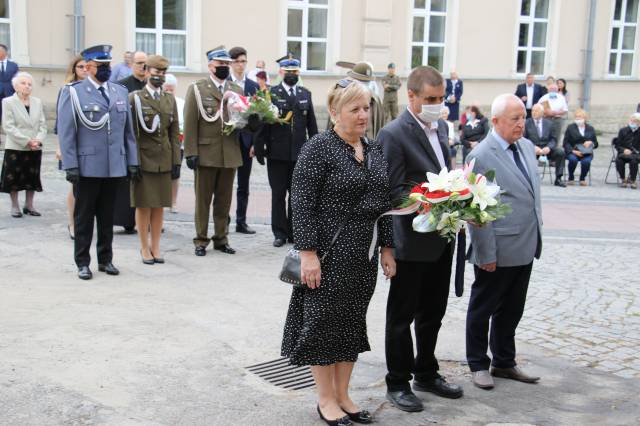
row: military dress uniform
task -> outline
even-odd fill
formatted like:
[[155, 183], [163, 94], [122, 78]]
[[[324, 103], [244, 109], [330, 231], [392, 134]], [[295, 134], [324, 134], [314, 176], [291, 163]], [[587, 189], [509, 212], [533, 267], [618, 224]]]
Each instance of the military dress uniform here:
[[[184, 119], [184, 155], [188, 162], [191, 157], [197, 157], [198, 164], [194, 171], [195, 185], [195, 218], [196, 236], [193, 241], [196, 248], [206, 248], [212, 239], [214, 247], [219, 249], [228, 246], [228, 223], [236, 169], [243, 164], [237, 130], [228, 136], [223, 133], [223, 121], [229, 120], [226, 104], [223, 100], [223, 93], [230, 90], [242, 96], [243, 92], [239, 86], [228, 80], [216, 81], [211, 75], [190, 85], [185, 98]], [[225, 49], [217, 48], [207, 53], [208, 60], [232, 61]], [[208, 238], [208, 218], [213, 198], [214, 237]], [[222, 114], [218, 113], [222, 107]]]
[[[77, 268], [88, 267], [90, 263], [90, 251], [95, 217], [97, 221], [97, 254], [100, 271], [112, 264], [112, 249], [114, 202], [118, 183], [122, 181], [129, 171], [137, 169], [138, 162], [127, 90], [118, 84], [96, 82], [91, 76], [86, 79], [64, 87], [59, 99], [57, 128], [62, 158], [62, 168], [67, 171], [68, 179], [76, 181], [73, 188], [76, 202], [74, 213], [75, 238], [74, 243], [74, 255]], [[82, 55], [86, 61], [111, 62], [110, 46], [96, 46], [83, 51]], [[107, 272], [117, 274], [117, 270], [109, 268]], [[84, 279], [92, 277], [90, 270]]]
[[[302, 145], [310, 138], [319, 132], [313, 107], [311, 91], [298, 85], [291, 87], [282, 82], [270, 89], [273, 104], [277, 107], [281, 118], [285, 117], [291, 112], [291, 120], [286, 124], [275, 124], [265, 125], [257, 136], [258, 142], [254, 147], [258, 160], [266, 156], [267, 160], [268, 179], [272, 191], [271, 222], [272, 231], [276, 240], [287, 241], [293, 241], [293, 237], [291, 221], [291, 200], [287, 201], [287, 194], [290, 195], [292, 175]], [[299, 70], [300, 62], [296, 59], [287, 59], [280, 60], [280, 67], [285, 70]]]
[[138, 154], [142, 175], [141, 179], [131, 182], [131, 206], [139, 208], [150, 208], [171, 207], [172, 199], [171, 186], [172, 170], [181, 164], [178, 115], [177, 104], [173, 95], [166, 93], [160, 89], [154, 90], [153, 95], [147, 86], [129, 95], [133, 117], [133, 126], [136, 137]]
[[[398, 107], [398, 91], [402, 84], [400, 78], [396, 75], [387, 74], [382, 79], [384, 89], [383, 106], [385, 118], [384, 119], [385, 123], [398, 117]], [[389, 68], [395, 68], [395, 64], [389, 64]]]

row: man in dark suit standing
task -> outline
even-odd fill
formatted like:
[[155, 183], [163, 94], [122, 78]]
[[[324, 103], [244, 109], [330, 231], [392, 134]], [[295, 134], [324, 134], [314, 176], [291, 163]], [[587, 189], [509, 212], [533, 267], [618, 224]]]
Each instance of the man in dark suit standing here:
[[546, 92], [546, 88], [536, 83], [535, 82], [535, 77], [533, 73], [527, 73], [525, 83], [519, 84], [514, 95], [521, 99], [526, 109], [526, 116], [527, 118], [531, 117], [531, 112], [533, 105], [537, 104], [539, 100]]
[[[239, 138], [243, 164], [238, 169], [237, 175], [236, 208], [236, 232], [247, 234], [255, 234], [255, 230], [249, 227], [246, 222], [246, 218], [249, 196], [249, 185], [254, 153], [253, 142], [253, 133], [248, 130], [239, 130]], [[231, 74], [228, 78], [242, 88], [245, 96], [253, 96], [259, 89], [259, 84], [248, 78], [245, 73], [247, 63], [247, 51], [242, 47], [234, 47], [228, 51], [232, 60], [231, 65]]]
[[566, 187], [566, 185], [562, 180], [563, 173], [565, 166], [565, 153], [563, 149], [558, 146], [553, 130], [553, 123], [544, 117], [544, 108], [539, 104], [535, 104], [532, 109], [532, 116], [526, 120], [525, 124], [524, 137], [534, 143], [536, 157], [545, 156], [552, 162], [555, 168], [556, 176], [554, 186]]
[[446, 80], [445, 104], [449, 109], [449, 121], [454, 122], [459, 120], [459, 109], [461, 98], [463, 94], [463, 81], [459, 79], [457, 72], [453, 71], [450, 74], [450, 78]]
[[[395, 256], [397, 264], [397, 275], [392, 279], [387, 303], [385, 348], [388, 373], [386, 377], [388, 399], [398, 408], [405, 411], [422, 411], [423, 404], [412, 391], [409, 383], [413, 377], [413, 390], [431, 392], [443, 397], [458, 398], [463, 394], [461, 387], [448, 383], [438, 374], [439, 366], [434, 354], [438, 334], [447, 304], [454, 246], [437, 233], [418, 233], [412, 230], [413, 216], [394, 216], [394, 230]], [[439, 119], [445, 96], [444, 80], [438, 71], [429, 66], [419, 66], [412, 71], [407, 82], [409, 104], [406, 111], [382, 129], [378, 136], [388, 163], [389, 178], [393, 199], [399, 199], [405, 195], [411, 182], [424, 182], [426, 172], [438, 173], [449, 163], [447, 127], [446, 123]], [[417, 351], [415, 356], [410, 326], [414, 322]]]
[[1, 102], [3, 98], [11, 96], [15, 93], [12, 82], [13, 77], [15, 76], [19, 69], [18, 65], [14, 62], [8, 60], [8, 49], [6, 45], [0, 43], [0, 120], [2, 111], [1, 106]]
[[298, 156], [303, 144], [310, 138], [318, 133], [317, 123], [314, 111], [311, 92], [298, 84], [300, 69], [300, 61], [291, 55], [279, 59], [282, 82], [270, 89], [273, 104], [277, 107], [281, 118], [290, 117], [289, 123], [265, 125], [259, 135], [259, 143], [254, 145], [257, 160], [263, 165], [265, 156], [268, 160], [267, 164], [268, 178], [272, 193], [271, 227], [275, 238], [273, 243], [274, 247], [282, 247], [287, 241], [293, 242], [291, 218], [291, 201], [286, 199], [288, 193], [290, 197], [292, 175]]

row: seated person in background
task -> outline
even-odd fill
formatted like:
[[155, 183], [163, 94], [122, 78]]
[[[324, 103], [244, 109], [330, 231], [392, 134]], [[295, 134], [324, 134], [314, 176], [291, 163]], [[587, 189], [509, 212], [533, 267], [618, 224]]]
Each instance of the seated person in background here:
[[569, 178], [567, 184], [574, 185], [574, 173], [579, 161], [581, 165], [580, 174], [580, 186], [587, 186], [585, 178], [589, 172], [594, 150], [598, 147], [598, 143], [595, 130], [591, 125], [587, 124], [588, 115], [586, 111], [580, 108], [575, 111], [574, 123], [568, 125], [565, 132], [563, 145], [569, 162], [568, 167]]
[[446, 106], [442, 109], [440, 118], [447, 124], [448, 137], [448, 141], [450, 154], [450, 163], [448, 166], [450, 170], [455, 168], [457, 150], [455, 146], [456, 140], [457, 138], [456, 133], [454, 130], [454, 123], [448, 120], [450, 112], [450, 108]]
[[463, 163], [465, 162], [467, 154], [481, 141], [486, 137], [490, 130], [489, 120], [483, 115], [477, 106], [474, 105], [469, 108], [470, 116], [462, 129], [461, 142], [463, 146]]
[[[620, 129], [617, 138], [614, 139], [615, 147], [617, 151], [616, 166], [618, 172], [621, 180], [620, 187], [626, 187], [637, 188], [638, 163], [640, 158], [640, 131], [638, 131], [640, 124], [640, 113], [633, 113], [630, 118], [628, 125]], [[625, 180], [625, 164], [629, 164], [629, 178]]]
[[535, 104], [532, 109], [532, 116], [526, 120], [525, 124], [524, 137], [534, 143], [535, 149], [536, 157], [545, 156], [553, 162], [556, 172], [555, 186], [567, 187], [562, 181], [562, 177], [565, 165], [565, 154], [563, 149], [558, 147], [557, 141], [552, 131], [552, 125], [551, 121], [543, 117], [544, 109], [541, 104]]

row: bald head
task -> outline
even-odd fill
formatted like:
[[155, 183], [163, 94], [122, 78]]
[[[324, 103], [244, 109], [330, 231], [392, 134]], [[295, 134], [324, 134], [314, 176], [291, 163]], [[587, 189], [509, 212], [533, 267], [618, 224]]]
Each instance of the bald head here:
[[532, 108], [531, 113], [532, 117], [536, 120], [537, 120], [543, 117], [544, 113], [544, 107], [540, 104], [535, 104]]

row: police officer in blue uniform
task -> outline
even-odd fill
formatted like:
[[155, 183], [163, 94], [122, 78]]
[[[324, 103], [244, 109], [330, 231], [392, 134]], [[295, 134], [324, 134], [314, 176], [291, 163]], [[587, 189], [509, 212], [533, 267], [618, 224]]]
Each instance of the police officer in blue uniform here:
[[274, 247], [281, 247], [288, 241], [293, 243], [293, 236], [291, 222], [291, 204], [286, 195], [290, 194], [292, 174], [302, 145], [310, 138], [318, 133], [317, 124], [312, 102], [312, 96], [309, 90], [298, 85], [300, 69], [300, 61], [291, 55], [278, 60], [282, 82], [270, 89], [273, 104], [278, 107], [280, 117], [284, 118], [291, 112], [291, 117], [288, 124], [277, 124], [265, 125], [257, 137], [259, 143], [253, 143], [258, 163], [263, 164], [266, 156], [269, 183], [272, 190], [272, 209], [271, 213], [272, 231], [275, 238], [273, 243]]
[[110, 275], [118, 275], [119, 271], [112, 263], [113, 255], [112, 250], [114, 203], [117, 186], [128, 173], [131, 179], [140, 179], [140, 174], [127, 89], [121, 85], [108, 82], [111, 72], [110, 63], [112, 59], [110, 45], [99, 45], [88, 48], [81, 53], [87, 64], [88, 77], [84, 80], [64, 87], [58, 106], [58, 134], [62, 159], [62, 166], [66, 173], [67, 180], [73, 184], [76, 203], [74, 214], [75, 231], [74, 254], [79, 278], [86, 280], [93, 278], [90, 268], [90, 250], [95, 218], [97, 222], [97, 245], [98, 269]]

